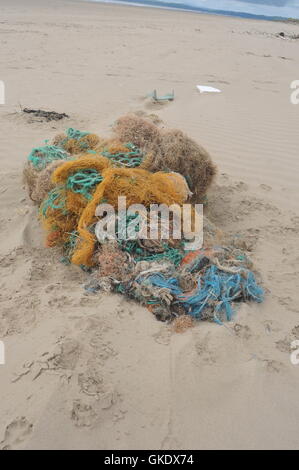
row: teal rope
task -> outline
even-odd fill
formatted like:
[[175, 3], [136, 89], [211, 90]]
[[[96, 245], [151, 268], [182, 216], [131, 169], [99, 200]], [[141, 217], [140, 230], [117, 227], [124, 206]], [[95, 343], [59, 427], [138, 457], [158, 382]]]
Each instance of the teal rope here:
[[45, 145], [45, 146], [33, 148], [27, 159], [31, 162], [35, 169], [39, 170], [43, 170], [50, 163], [56, 160], [65, 160], [69, 157], [68, 153], [63, 150], [59, 147], [49, 145]]
[[67, 241], [64, 243], [63, 247], [64, 255], [61, 260], [62, 263], [66, 264], [70, 264], [70, 261], [73, 254], [76, 248], [79, 235], [77, 231], [72, 231], [74, 232], [71, 232], [69, 237]]
[[[66, 138], [62, 140], [61, 145], [62, 149], [69, 139], [74, 139], [78, 141], [82, 138], [90, 134], [89, 132], [83, 132], [72, 128], [68, 128], [66, 132], [67, 137]], [[86, 142], [81, 142], [80, 145], [81, 149], [84, 150], [88, 150], [88, 143]]]
[[167, 245], [165, 245], [165, 251], [162, 253], [155, 254], [151, 255], [147, 255], [145, 254], [139, 257], [134, 258], [137, 261], [160, 261], [164, 259], [166, 259], [172, 262], [175, 266], [179, 266], [183, 258], [183, 255], [178, 249], [172, 248]]
[[110, 159], [113, 163], [118, 164], [121, 166], [132, 168], [140, 166], [141, 163], [143, 158], [143, 155], [139, 148], [130, 143], [129, 143], [124, 146], [130, 151], [126, 152], [121, 152], [114, 154], [109, 153], [106, 149], [101, 154], [105, 157]]
[[65, 199], [62, 195], [63, 186], [61, 186], [55, 188], [48, 193], [48, 197], [44, 200], [41, 206], [41, 212], [44, 217], [46, 217], [47, 211], [50, 208], [55, 209], [59, 209], [64, 210], [65, 208]]
[[234, 301], [244, 301], [252, 300], [259, 303], [263, 301], [264, 297], [264, 291], [257, 283], [254, 274], [246, 268], [241, 268], [240, 272], [232, 274], [221, 271], [215, 265], [211, 265], [198, 277], [197, 284], [197, 289], [189, 296], [184, 294], [179, 285], [179, 281], [176, 277], [166, 278], [162, 273], [153, 273], [144, 280], [141, 278], [137, 281], [141, 283], [145, 282], [156, 287], [169, 289], [175, 298], [175, 302], [179, 304], [185, 309], [186, 313], [200, 320], [205, 310], [210, 310], [213, 314], [214, 320], [218, 323], [222, 324], [222, 320], [218, 316], [219, 313], [225, 316], [228, 321], [230, 321], [234, 312], [232, 305]]
[[67, 183], [66, 187], [72, 191], [81, 194], [90, 200], [92, 198], [91, 191], [96, 185], [103, 181], [103, 177], [94, 169], [87, 169], [79, 171], [68, 177]]
[[89, 132], [84, 132], [71, 128], [69, 128], [66, 132], [67, 137], [71, 139], [74, 139], [79, 140], [81, 138], [86, 136], [90, 134]]
[[[170, 247], [166, 242], [163, 245], [164, 251], [161, 253], [153, 254], [149, 254], [147, 250], [139, 246], [138, 242], [135, 240], [124, 240], [122, 236], [122, 239], [118, 239], [118, 243], [121, 249], [125, 251], [134, 257], [135, 261], [160, 261], [164, 259], [168, 259], [170, 261], [176, 266], [180, 265], [182, 258], [183, 260], [184, 254], [179, 249]], [[138, 218], [138, 214], [130, 215], [127, 214], [126, 227], [128, 226], [131, 220]], [[117, 224], [116, 231], [117, 237], [119, 238], [120, 233]], [[135, 231], [139, 231], [139, 225], [135, 226]]]

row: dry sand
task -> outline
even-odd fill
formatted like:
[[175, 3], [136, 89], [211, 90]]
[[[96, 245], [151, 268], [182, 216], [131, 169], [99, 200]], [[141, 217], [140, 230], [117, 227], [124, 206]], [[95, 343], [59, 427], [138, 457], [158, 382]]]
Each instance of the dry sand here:
[[[0, 337], [6, 346], [6, 366], [1, 366], [0, 447], [16, 449], [127, 449], [298, 448], [299, 414], [299, 367], [291, 364], [289, 354], [290, 342], [299, 337], [298, 212], [298, 129], [299, 107], [290, 103], [290, 82], [298, 78], [299, 41], [284, 40], [274, 36], [278, 31], [298, 32], [299, 26], [180, 12], [58, 0], [1, 0], [0, 37], [1, 80], [6, 82], [6, 106], [0, 106], [1, 143], [0, 232]], [[157, 113], [167, 125], [182, 128], [208, 149], [219, 167], [219, 177], [209, 196], [209, 213], [212, 220], [224, 230], [239, 233], [254, 243], [253, 258], [267, 292], [265, 303], [242, 305], [234, 321], [225, 327], [203, 322], [183, 334], [174, 334], [167, 325], [160, 323], [146, 310], [115, 295], [87, 295], [83, 288], [86, 275], [76, 268], [61, 265], [58, 252], [44, 248], [36, 212], [21, 185], [22, 165], [31, 148], [70, 126], [107, 135], [114, 120], [129, 110]], [[58, 123], [33, 122], [19, 114], [19, 105], [65, 112], [72, 118]], [[162, 94], [175, 89], [176, 101], [164, 106], [153, 106], [143, 96], [155, 88]], [[200, 95], [195, 87], [198, 83], [221, 88], [224, 93]]]

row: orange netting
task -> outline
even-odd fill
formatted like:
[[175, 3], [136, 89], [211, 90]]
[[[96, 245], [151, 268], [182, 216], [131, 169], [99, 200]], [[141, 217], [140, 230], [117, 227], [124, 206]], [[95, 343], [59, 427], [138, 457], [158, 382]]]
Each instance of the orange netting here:
[[109, 168], [101, 172], [104, 178], [103, 182], [99, 184], [93, 195], [92, 199], [88, 204], [83, 211], [78, 224], [78, 231], [81, 241], [72, 258], [74, 264], [90, 266], [93, 264], [92, 257], [94, 251], [95, 237], [88, 229], [96, 220], [95, 214], [97, 206], [102, 202], [110, 204], [117, 209], [119, 196], [126, 196], [126, 207], [135, 204], [142, 204], [147, 208], [152, 204], [165, 204], [169, 206], [173, 204], [177, 204], [182, 205], [185, 201], [185, 193], [181, 194], [175, 183], [169, 174], [160, 172], [153, 174], [144, 170], [139, 169], [113, 168]]

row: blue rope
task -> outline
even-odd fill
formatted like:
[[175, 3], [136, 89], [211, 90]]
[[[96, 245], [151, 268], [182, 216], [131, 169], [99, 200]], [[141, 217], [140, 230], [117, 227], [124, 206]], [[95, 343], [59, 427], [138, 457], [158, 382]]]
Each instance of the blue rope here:
[[151, 284], [157, 287], [166, 288], [170, 290], [173, 295], [178, 296], [182, 295], [182, 292], [179, 286], [178, 281], [176, 278], [170, 278], [166, 279], [163, 274], [159, 273], [155, 273], [155, 274], [148, 276], [144, 282], [146, 283], [144, 284]]
[[199, 277], [196, 290], [191, 296], [186, 296], [182, 291], [176, 278], [165, 278], [161, 273], [156, 273], [147, 277], [145, 282], [161, 288], [168, 288], [175, 298], [177, 302], [183, 306], [187, 313], [196, 318], [200, 319], [203, 311], [209, 308], [214, 312], [214, 321], [221, 323], [217, 315], [219, 313], [224, 313], [228, 321], [231, 320], [234, 311], [230, 303], [236, 300], [243, 300], [241, 301], [253, 300], [257, 302], [262, 302], [264, 298], [264, 292], [262, 288], [257, 285], [254, 274], [247, 269], [241, 268], [240, 272], [232, 274], [220, 270], [214, 265], [207, 268], [203, 277]]

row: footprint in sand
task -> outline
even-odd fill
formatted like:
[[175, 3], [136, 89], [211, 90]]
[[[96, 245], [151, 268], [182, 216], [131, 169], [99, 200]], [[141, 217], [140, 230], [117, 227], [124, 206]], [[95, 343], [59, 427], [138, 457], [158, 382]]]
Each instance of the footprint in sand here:
[[105, 383], [103, 378], [95, 367], [91, 367], [85, 372], [79, 374], [78, 379], [78, 385], [80, 389], [80, 393], [83, 393], [90, 397], [94, 397], [97, 401], [98, 407], [103, 410], [109, 409], [116, 403], [117, 399], [117, 394], [114, 387], [111, 383]]
[[248, 191], [249, 187], [245, 182], [241, 181], [240, 181], [236, 183], [235, 184], [233, 187], [234, 190], [241, 191]]
[[1, 447], [1, 450], [12, 450], [18, 448], [24, 441], [28, 439], [31, 434], [33, 429], [33, 425], [28, 421], [26, 417], [22, 417], [16, 419], [9, 424], [6, 428], [3, 441], [0, 443]]
[[299, 339], [299, 325], [296, 325], [292, 330], [291, 332], [292, 334], [295, 338], [295, 339]]
[[299, 339], [299, 325], [295, 325], [297, 326], [294, 326], [289, 335], [288, 335], [283, 339], [276, 341], [276, 348], [281, 352], [288, 353], [289, 355], [292, 351], [292, 347], [291, 344], [293, 340]]
[[265, 363], [266, 370], [271, 373], [279, 373], [284, 368], [284, 364], [275, 360], [270, 360], [266, 359], [262, 361]]
[[166, 346], [170, 344], [171, 336], [171, 330], [165, 326], [163, 326], [159, 331], [159, 332], [154, 334], [153, 337], [155, 341], [159, 344], [166, 345]]
[[234, 330], [237, 336], [243, 339], [248, 340], [252, 335], [250, 328], [246, 325], [242, 325], [237, 323], [234, 326]]
[[58, 345], [54, 351], [52, 363], [50, 364], [53, 369], [57, 369], [74, 370], [77, 363], [79, 359], [81, 350], [81, 346], [79, 342], [74, 339], [70, 338], [65, 340]]
[[291, 344], [288, 338], [285, 338], [285, 339], [277, 341], [275, 344], [276, 344], [276, 347], [280, 352], [291, 353], [292, 349], [291, 348]]
[[74, 303], [68, 297], [64, 295], [63, 295], [59, 297], [55, 294], [52, 298], [48, 300], [48, 305], [53, 308], [58, 309], [63, 309], [64, 307], [68, 307]]
[[81, 400], [79, 399], [73, 401], [73, 405], [71, 413], [71, 418], [75, 425], [75, 426], [80, 427], [90, 427], [95, 421], [97, 416], [93, 408], [90, 404], [85, 403]]
[[178, 441], [175, 437], [170, 435], [171, 436], [166, 436], [166, 438], [162, 441], [161, 448], [163, 450], [167, 450], [180, 449], [181, 447]]
[[272, 189], [272, 187], [266, 184], [260, 184], [259, 187], [265, 191], [271, 191]]
[[148, 99], [145, 103], [144, 105], [145, 109], [152, 111], [157, 111], [164, 108], [165, 107], [171, 103], [170, 101], [155, 101], [151, 99]]
[[216, 363], [217, 361], [217, 357], [216, 357], [214, 349], [209, 346], [210, 340], [209, 341], [210, 336], [209, 332], [204, 338], [201, 338], [195, 342], [195, 350], [198, 355], [199, 360], [199, 364], [211, 365]]
[[285, 297], [279, 297], [278, 300], [279, 304], [285, 307], [289, 310], [296, 313], [299, 313], [299, 309], [297, 305], [296, 301], [297, 300], [292, 297], [288, 296], [283, 296]]

